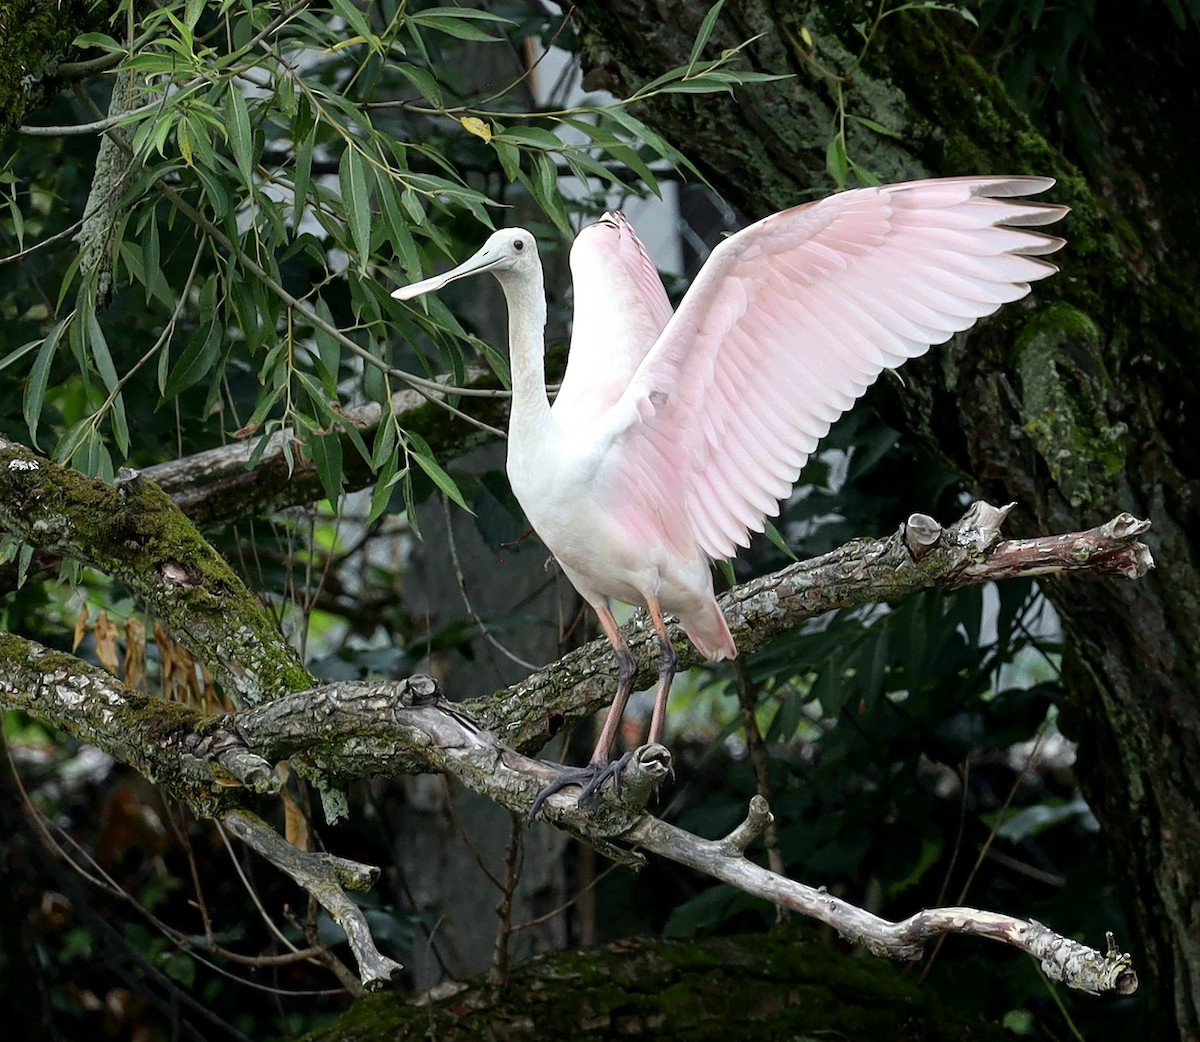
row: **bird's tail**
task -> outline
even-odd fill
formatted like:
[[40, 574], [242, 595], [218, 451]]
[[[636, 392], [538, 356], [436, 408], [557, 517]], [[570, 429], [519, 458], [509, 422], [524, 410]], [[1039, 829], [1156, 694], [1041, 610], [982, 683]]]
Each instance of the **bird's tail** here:
[[705, 613], [691, 616], [685, 620], [681, 620], [686, 633], [693, 644], [707, 659], [718, 660], [734, 658], [737, 654], [737, 649], [727, 623], [717, 603], [713, 599]]

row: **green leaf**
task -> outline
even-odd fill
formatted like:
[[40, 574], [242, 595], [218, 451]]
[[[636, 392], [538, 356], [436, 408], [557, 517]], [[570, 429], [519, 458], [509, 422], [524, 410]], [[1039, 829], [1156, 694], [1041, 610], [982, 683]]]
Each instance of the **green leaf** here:
[[332, 0], [332, 5], [336, 11], [353, 31], [365, 41], [372, 45], [373, 49], [378, 46], [378, 36], [372, 32], [371, 26], [362, 12], [358, 10], [352, 0]]
[[846, 185], [849, 169], [849, 162], [843, 141], [840, 135], [835, 135], [827, 145], [826, 154], [826, 167], [828, 172], [839, 190], [844, 189]]
[[343, 480], [343, 453], [341, 441], [336, 433], [312, 437], [307, 444], [307, 453], [316, 467], [327, 498], [331, 506], [335, 509], [342, 490]]
[[206, 329], [197, 329], [162, 387], [162, 398], [170, 401], [210, 372], [217, 357], [220, 345], [220, 323], [214, 319]]
[[764, 518], [764, 533], [773, 545], [793, 561], [799, 560], [792, 549], [786, 542], [770, 518]]
[[495, 150], [506, 178], [511, 182], [516, 180], [520, 167], [520, 152], [518, 148], [495, 135], [490, 143]]
[[31, 352], [42, 344], [43, 340], [34, 340], [26, 343], [4, 355], [0, 360], [0, 371], [14, 364], [23, 357]]
[[404, 479], [405, 473], [396, 471], [397, 463], [394, 456], [385, 461], [381, 469], [372, 492], [371, 502], [367, 519], [365, 523], [369, 525], [379, 518], [389, 508], [393, 491], [397, 483]]
[[567, 236], [571, 235], [570, 224], [563, 201], [558, 192], [557, 182], [558, 176], [555, 164], [548, 154], [541, 152], [532, 154], [533, 176], [531, 180], [531, 188], [535, 198], [560, 231]]
[[411, 189], [405, 189], [401, 195], [401, 203], [414, 224], [420, 225], [425, 223], [426, 217], [424, 208], [418, 195]]
[[[383, 419], [377, 427], [371, 454], [370, 465], [375, 471], [382, 471], [386, 466], [389, 460], [394, 462], [397, 457], [396, 447], [397, 443], [396, 427], [395, 423], [388, 419]], [[392, 471], [396, 470], [393, 465]]]
[[717, 19], [723, 6], [724, 0], [718, 0], [715, 4], [711, 7], [705, 16], [692, 48], [689, 58], [688, 65], [689, 70], [695, 65], [704, 47], [710, 38]]
[[492, 42], [503, 39], [471, 24], [474, 21], [487, 21], [509, 25], [517, 24], [509, 19], [484, 11], [462, 8], [435, 8], [429, 10], [411, 13], [406, 16], [409, 22], [427, 28], [432, 29], [462, 40]]
[[[341, 351], [341, 343], [319, 326], [313, 326], [313, 335], [318, 347], [317, 366], [325, 394], [332, 398], [337, 398], [337, 384], [340, 371]], [[323, 298], [318, 297], [314, 304], [314, 311], [331, 326], [336, 326], [331, 311]]]
[[869, 118], [856, 115], [852, 113], [848, 113], [846, 117], [856, 122], [879, 134], [898, 139], [903, 139], [901, 134], [888, 128], [877, 121]]
[[30, 433], [31, 444], [37, 448], [37, 430], [43, 407], [50, 369], [67, 320], [64, 319], [55, 325], [43, 341], [23, 390], [23, 414]]
[[424, 99], [437, 108], [444, 108], [443, 94], [435, 76], [429, 71], [408, 63], [402, 63], [396, 68], [421, 95]]
[[79, 35], [74, 41], [73, 46], [80, 48], [91, 47], [97, 47], [110, 52], [121, 53], [127, 52], [129, 48], [108, 35], [100, 32], [90, 32]]
[[414, 280], [420, 276], [420, 257], [410, 229], [410, 224], [400, 209], [400, 194], [384, 170], [376, 170], [384, 220], [392, 247], [407, 277]]
[[410, 455], [443, 493], [468, 513], [472, 512], [465, 501], [457, 484], [435, 459], [429, 445], [418, 435], [413, 432], [406, 432]]
[[292, 227], [297, 233], [302, 223], [307, 203], [307, 198], [311, 182], [311, 168], [317, 128], [314, 122], [302, 137], [295, 142], [295, 155], [293, 175], [293, 200]]
[[244, 183], [248, 186], [252, 186], [254, 169], [253, 152], [253, 136], [248, 109], [244, 98], [236, 86], [231, 84], [225, 99], [226, 129], [231, 149], [240, 174]]
[[115, 391], [119, 379], [106, 337], [94, 311], [89, 309], [86, 320], [89, 351], [106, 389], [110, 392]]
[[561, 150], [564, 146], [563, 140], [548, 130], [538, 127], [510, 127], [505, 128], [501, 133], [494, 136], [493, 140], [501, 140], [505, 143], [539, 149], [555, 151]]
[[355, 145], [351, 144], [344, 150], [339, 168], [339, 178], [346, 217], [361, 268], [366, 268], [370, 255], [370, 238], [371, 216], [367, 177], [363, 157]]

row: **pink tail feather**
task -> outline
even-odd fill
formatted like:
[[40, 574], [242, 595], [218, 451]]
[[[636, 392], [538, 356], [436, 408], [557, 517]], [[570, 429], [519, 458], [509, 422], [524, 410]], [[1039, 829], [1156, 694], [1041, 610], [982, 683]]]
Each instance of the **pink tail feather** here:
[[709, 660], [719, 660], [735, 658], [738, 652], [726, 620], [715, 600], [712, 600], [704, 615], [694, 615], [681, 621], [687, 635], [696, 648]]

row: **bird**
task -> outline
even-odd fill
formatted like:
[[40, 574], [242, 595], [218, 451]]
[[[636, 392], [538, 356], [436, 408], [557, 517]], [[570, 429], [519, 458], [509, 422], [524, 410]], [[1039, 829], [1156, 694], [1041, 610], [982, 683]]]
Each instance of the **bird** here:
[[820, 439], [878, 377], [1016, 300], [1058, 269], [1046, 258], [1066, 241], [1040, 229], [1065, 217], [1069, 207], [1027, 199], [1052, 187], [1052, 177], [978, 176], [928, 179], [852, 189], [766, 216], [719, 242], [673, 312], [655, 265], [624, 215], [610, 211], [577, 235], [570, 254], [575, 309], [566, 371], [553, 405], [547, 391], [544, 362], [545, 292], [536, 240], [523, 228], [500, 229], [464, 264], [392, 292], [402, 302], [487, 271], [499, 280], [508, 309], [511, 386], [507, 471], [513, 492], [534, 529], [595, 615], [618, 660], [618, 688], [587, 766], [565, 768], [537, 795], [530, 818], [555, 791], [577, 784], [584, 805], [610, 777], [615, 788], [630, 753], [614, 761], [611, 751], [638, 668], [611, 609], [616, 601], [646, 608], [660, 644], [658, 680], [647, 742], [659, 743], [677, 658], [663, 615], [673, 613], [696, 649], [709, 661], [735, 657], [737, 648], [715, 596], [711, 562], [734, 556], [787, 497]]

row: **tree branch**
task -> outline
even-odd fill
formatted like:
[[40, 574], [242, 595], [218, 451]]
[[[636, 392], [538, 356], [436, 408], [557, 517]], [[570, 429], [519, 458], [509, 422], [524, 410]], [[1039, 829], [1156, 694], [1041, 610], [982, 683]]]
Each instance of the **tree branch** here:
[[[1012, 507], [997, 508], [977, 501], [958, 522], [944, 528], [926, 515], [914, 515], [889, 538], [854, 540], [837, 549], [735, 587], [718, 599], [741, 653], [752, 653], [802, 622], [831, 610], [877, 603], [935, 587], [956, 588], [969, 584], [1029, 575], [1082, 571], [1138, 578], [1154, 566], [1150, 551], [1138, 539], [1151, 525], [1126, 513], [1093, 530], [1033, 540], [999, 541], [999, 529]], [[553, 667], [540, 670], [519, 684], [468, 704], [473, 715], [511, 747], [532, 752], [568, 722], [584, 719], [609, 702], [616, 678], [616, 665], [607, 642], [599, 639], [565, 656]], [[656, 679], [654, 632], [642, 611], [623, 629], [636, 659], [642, 664], [635, 684], [648, 687]], [[677, 623], [668, 626], [683, 670], [703, 663]], [[926, 541], [918, 557], [909, 549], [909, 531], [915, 523]]]
[[[365, 987], [386, 979], [397, 966], [378, 952], [336, 878], [346, 866], [302, 855], [238, 808], [229, 777], [259, 792], [279, 785], [270, 764], [286, 757], [310, 774], [341, 779], [430, 771], [447, 773], [514, 812], [525, 813], [556, 769], [504, 746], [492, 732], [516, 746], [544, 743], [557, 718], [599, 707], [607, 696], [611, 654], [597, 641], [496, 697], [458, 704], [447, 702], [427, 676], [396, 682], [333, 684], [271, 700], [216, 721], [181, 706], [130, 690], [98, 668], [16, 636], [0, 634], [0, 706], [25, 710], [64, 728], [134, 766], [201, 814], [224, 815], [231, 828], [310, 891], [348, 932]], [[976, 933], [1037, 954], [1048, 974], [1082, 990], [1130, 992], [1137, 986], [1128, 957], [1111, 950], [1105, 955], [1058, 936], [1038, 924], [968, 909], [939, 909], [894, 924], [747, 861], [743, 852], [771, 820], [765, 800], [754, 801], [746, 822], [722, 841], [703, 840], [644, 814], [645, 801], [670, 771], [669, 751], [658, 745], [639, 748], [623, 773], [621, 789], [584, 809], [573, 794], [557, 793], [544, 804], [547, 819], [621, 861], [638, 861], [637, 847], [660, 854], [834, 926], [878, 954], [914, 959], [929, 938], [948, 932]], [[1136, 539], [1149, 525], [1126, 514], [1084, 533], [998, 543], [999, 526], [1009, 509], [977, 503], [956, 524], [932, 534], [937, 524], [922, 515], [886, 540], [856, 540], [838, 550], [735, 588], [722, 601], [742, 648], [759, 647], [777, 633], [826, 609], [876, 601], [936, 585], [949, 587], [1018, 575], [1083, 569], [1136, 578], [1153, 566], [1148, 549]], [[635, 633], [635, 648], [647, 638]]]
[[[277, 510], [318, 501], [326, 495], [314, 462], [296, 455], [289, 461], [283, 447], [298, 439], [290, 428], [271, 434], [263, 451], [250, 463], [259, 446], [257, 437], [147, 468], [142, 474], [160, 485], [197, 527], [206, 528], [269, 514]], [[431, 401], [431, 393], [405, 389], [392, 396], [388, 413], [402, 429], [418, 432], [441, 458], [453, 458], [486, 441], [490, 435], [475, 426], [459, 422]], [[473, 399], [472, 415], [491, 425], [504, 425], [508, 411], [508, 393], [495, 386], [495, 377], [489, 369], [471, 366], [461, 379], [448, 375], [436, 378], [440, 382], [455, 381], [456, 385], [482, 391], [492, 389], [496, 396]], [[342, 431], [345, 489], [350, 492], [373, 483], [374, 472]], [[345, 421], [362, 435], [371, 435], [386, 414], [378, 403], [372, 402], [342, 411]]]
[[1130, 955], [1117, 951], [1113, 934], [1108, 933], [1106, 954], [1059, 935], [1038, 922], [965, 907], [947, 907], [923, 911], [895, 924], [828, 893], [824, 888], [808, 887], [758, 865], [744, 857], [745, 845], [773, 819], [765, 799], [755, 795], [746, 821], [723, 840], [705, 840], [649, 815], [643, 816], [621, 839], [835, 928], [843, 938], [866, 947], [872, 954], [907, 960], [919, 960], [928, 941], [947, 933], [969, 934], [999, 941], [1035, 955], [1047, 976], [1090, 994], [1113, 992], [1127, 996], [1135, 991], [1138, 983]]
[[321, 852], [300, 851], [255, 815], [240, 809], [225, 816], [223, 823], [231, 832], [290, 877], [321, 904], [345, 933], [360, 970], [360, 979], [365, 988], [375, 988], [387, 981], [402, 965], [381, 954], [376, 946], [363, 912], [346, 895], [346, 889], [361, 892], [371, 889], [380, 874], [379, 869]]
[[36, 549], [53, 552], [93, 566], [128, 584], [212, 671], [230, 696], [248, 706], [274, 695], [304, 689], [314, 682], [261, 603], [162, 490], [133, 471], [124, 469], [113, 486], [40, 457], [23, 446], [0, 438], [0, 526]]

